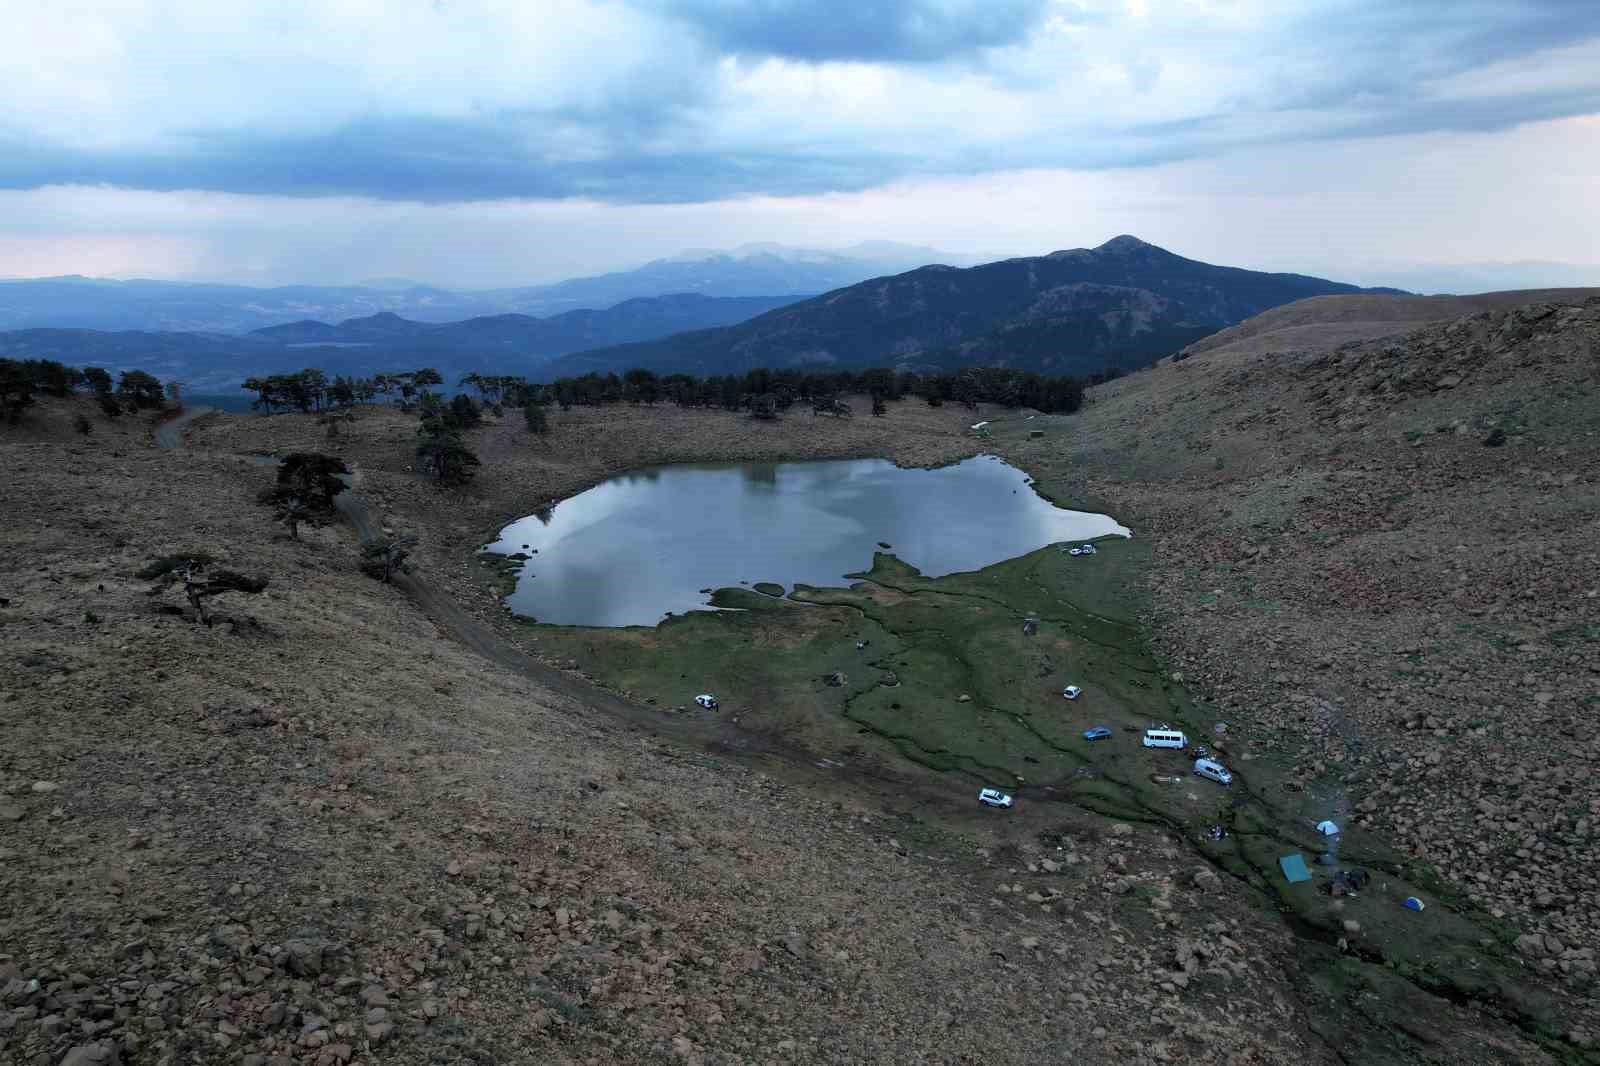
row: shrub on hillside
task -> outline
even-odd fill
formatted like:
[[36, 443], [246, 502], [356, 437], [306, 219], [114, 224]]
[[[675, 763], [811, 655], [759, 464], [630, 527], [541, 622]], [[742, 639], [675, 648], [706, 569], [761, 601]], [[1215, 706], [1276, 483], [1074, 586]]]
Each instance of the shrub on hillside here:
[[118, 386], [118, 395], [133, 409], [162, 407], [165, 395], [161, 382], [151, 374], [137, 369], [122, 373]]
[[191, 564], [206, 565], [215, 561], [215, 557], [205, 551], [193, 550], [152, 559], [133, 575], [142, 580], [154, 580], [167, 574], [180, 567]]
[[548, 431], [548, 420], [543, 404], [530, 402], [523, 407], [523, 414], [527, 428], [531, 433], [543, 435]]
[[22, 364], [14, 360], [0, 359], [0, 411], [8, 421], [14, 423], [20, 420], [23, 409], [33, 404], [35, 387], [32, 377], [27, 373]]
[[411, 548], [416, 545], [417, 539], [414, 535], [405, 534], [393, 536], [383, 536], [367, 541], [362, 549], [361, 571], [368, 576], [386, 583], [390, 582], [395, 573], [409, 573], [411, 569], [408, 559]]
[[466, 429], [474, 428], [482, 423], [482, 415], [479, 406], [471, 397], [465, 394], [459, 394], [450, 401], [448, 408], [450, 414], [461, 428]]
[[257, 501], [275, 507], [275, 520], [283, 522], [294, 539], [298, 539], [298, 527], [301, 523], [320, 525], [329, 521], [336, 512], [335, 498], [348, 487], [340, 476], [349, 472], [346, 464], [339, 458], [319, 453], [300, 452], [292, 453], [281, 460], [275, 483], [262, 491]]
[[229, 570], [209, 570], [209, 562], [201, 562], [193, 558], [186, 558], [162, 571], [147, 594], [153, 597], [180, 583], [186, 598], [195, 612], [197, 621], [210, 626], [212, 619], [205, 608], [205, 600], [229, 592], [248, 594], [258, 594], [264, 591], [268, 584], [266, 577], [253, 577]]
[[482, 464], [477, 456], [467, 448], [459, 434], [454, 431], [447, 430], [428, 434], [417, 448], [416, 455], [420, 467], [442, 484], [451, 485], [463, 484], [473, 476], [472, 468]]

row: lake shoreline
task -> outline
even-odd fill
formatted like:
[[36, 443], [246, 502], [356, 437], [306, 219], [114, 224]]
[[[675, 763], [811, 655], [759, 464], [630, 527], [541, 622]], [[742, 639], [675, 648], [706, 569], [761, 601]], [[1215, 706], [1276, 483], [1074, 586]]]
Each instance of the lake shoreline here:
[[[482, 551], [521, 563], [505, 603], [520, 618], [581, 627], [656, 625], [665, 617], [706, 608], [705, 590], [776, 580], [779, 588], [801, 584], [843, 588], [850, 574], [868, 568], [877, 546], [929, 577], [973, 572], [1051, 545], [1130, 533], [1112, 517], [1058, 508], [1037, 494], [1027, 473], [992, 455], [979, 455], [916, 474], [881, 459], [787, 461], [771, 463], [685, 463], [631, 470], [504, 527]], [[635, 553], [647, 541], [652, 555], [647, 565]], [[737, 514], [737, 531], [723, 520]]]

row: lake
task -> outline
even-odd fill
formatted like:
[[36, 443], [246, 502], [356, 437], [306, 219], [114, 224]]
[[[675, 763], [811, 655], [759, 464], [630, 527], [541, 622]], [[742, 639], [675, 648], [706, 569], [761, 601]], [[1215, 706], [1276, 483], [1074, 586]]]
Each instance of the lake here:
[[989, 455], [937, 469], [902, 469], [882, 460], [667, 465], [622, 475], [506, 527], [486, 550], [500, 554], [529, 553], [508, 603], [515, 613], [549, 624], [611, 627], [658, 624], [667, 614], [707, 608], [709, 596], [701, 590], [763, 582], [844, 587], [847, 574], [870, 569], [875, 551], [886, 551], [930, 577], [977, 570], [1057, 542], [1129, 533], [1108, 516], [1057, 508], [1033, 491], [1027, 474]]

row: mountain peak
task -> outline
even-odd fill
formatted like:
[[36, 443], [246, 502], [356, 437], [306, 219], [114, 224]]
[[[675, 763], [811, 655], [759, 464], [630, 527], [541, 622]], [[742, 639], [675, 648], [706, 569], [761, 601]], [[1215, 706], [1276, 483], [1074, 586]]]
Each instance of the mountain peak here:
[[1182, 348], [1200, 337], [1274, 307], [1310, 296], [1360, 291], [1353, 286], [1310, 277], [1263, 273], [1193, 261], [1129, 235], [1120, 235], [1093, 249], [1074, 249], [960, 269], [930, 265], [898, 275], [871, 279], [726, 327], [646, 343], [573, 354], [550, 365], [549, 376], [644, 367], [660, 372], [733, 373], [764, 365], [774, 369], [812, 365], [820, 357], [841, 368], [896, 365], [950, 370], [968, 365], [1004, 366], [1052, 375], [1093, 373], [1108, 366], [1138, 366]]
[[1156, 247], [1131, 235], [1123, 234], [1112, 238], [1094, 250], [1101, 252], [1116, 253], [1126, 253], [1145, 250], [1158, 250]]

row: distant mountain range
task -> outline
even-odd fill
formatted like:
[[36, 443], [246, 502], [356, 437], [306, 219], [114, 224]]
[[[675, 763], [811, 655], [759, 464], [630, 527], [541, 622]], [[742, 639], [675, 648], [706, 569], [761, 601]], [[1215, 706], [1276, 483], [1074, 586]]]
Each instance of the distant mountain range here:
[[0, 329], [62, 328], [122, 331], [244, 334], [254, 329], [310, 318], [338, 320], [384, 312], [402, 313], [426, 321], [450, 321], [507, 310], [477, 296], [417, 285], [403, 289], [298, 285], [271, 288], [145, 280], [119, 281], [80, 277], [61, 277], [0, 281]]
[[[692, 292], [627, 299], [603, 309], [574, 309], [544, 317], [500, 312], [441, 323], [420, 321], [387, 309], [336, 322], [304, 317], [234, 334], [215, 330], [115, 330], [36, 328], [0, 332], [0, 355], [149, 371], [201, 391], [233, 390], [246, 376], [317, 366], [334, 375], [434, 366], [452, 383], [465, 371], [524, 374], [533, 380], [642, 367], [699, 374], [742, 373], [753, 368], [897, 366], [927, 371], [981, 364], [1083, 376], [1109, 366], [1135, 367], [1266, 310], [1310, 296], [1377, 291], [1303, 275], [1258, 272], [1197, 262], [1124, 235], [1099, 246], [972, 266], [929, 265], [836, 288], [820, 296], [775, 295], [713, 296]], [[561, 301], [576, 293], [602, 294], [611, 285], [681, 284], [721, 277], [723, 286], [760, 276], [773, 284], [847, 269], [836, 254], [756, 246], [731, 255], [663, 260], [635, 271], [545, 286], [545, 299]], [[361, 291], [365, 299], [418, 293], [420, 288], [386, 280]], [[917, 258], [929, 250], [868, 245], [853, 253]], [[867, 259], [846, 256], [853, 270]]]
[[1076, 249], [970, 267], [929, 266], [856, 284], [768, 312], [740, 324], [563, 356], [542, 371], [546, 378], [637, 367], [700, 374], [742, 373], [752, 368], [897, 366], [931, 371], [981, 363], [1080, 376], [1107, 367], [1141, 365], [1210, 333], [1279, 305], [1310, 296], [1373, 291], [1319, 278], [1218, 266], [1187, 259], [1130, 236], [1119, 236], [1094, 249]]
[[142, 280], [123, 281], [78, 277], [0, 280], [0, 329], [55, 328], [242, 334], [265, 327], [311, 319], [330, 323], [387, 312], [420, 322], [443, 323], [499, 314], [551, 315], [576, 309], [608, 309], [632, 299], [690, 293], [714, 297], [787, 297], [811, 295], [934, 262], [964, 263], [977, 261], [911, 245], [870, 242], [837, 251], [798, 249], [772, 244], [746, 245], [728, 252], [697, 251], [651, 262], [636, 269], [536, 286], [460, 293], [403, 279], [378, 278], [353, 286], [300, 285], [266, 288], [233, 285]]
[[515, 303], [520, 310], [545, 313], [577, 307], [603, 307], [629, 297], [691, 292], [727, 297], [768, 295], [776, 293], [816, 294], [934, 263], [966, 265], [982, 261], [980, 257], [956, 256], [929, 248], [878, 241], [860, 244], [838, 251], [807, 250], [769, 243], [744, 245], [729, 252], [695, 251], [649, 263], [630, 271], [569, 280], [532, 289], [502, 290], [478, 295]]
[[717, 298], [694, 293], [628, 300], [606, 310], [574, 310], [542, 319], [520, 314], [485, 316], [444, 324], [413, 321], [387, 311], [334, 324], [306, 319], [240, 334], [182, 331], [103, 331], [88, 329], [39, 328], [0, 332], [0, 357], [54, 359], [74, 366], [101, 365], [117, 370], [144, 369], [160, 377], [185, 381], [193, 392], [234, 390], [245, 377], [317, 366], [332, 374], [370, 375], [375, 372], [433, 366], [452, 384], [466, 371], [537, 376], [542, 363], [561, 354], [587, 348], [660, 337], [677, 332], [737, 322], [795, 300], [787, 296]]

